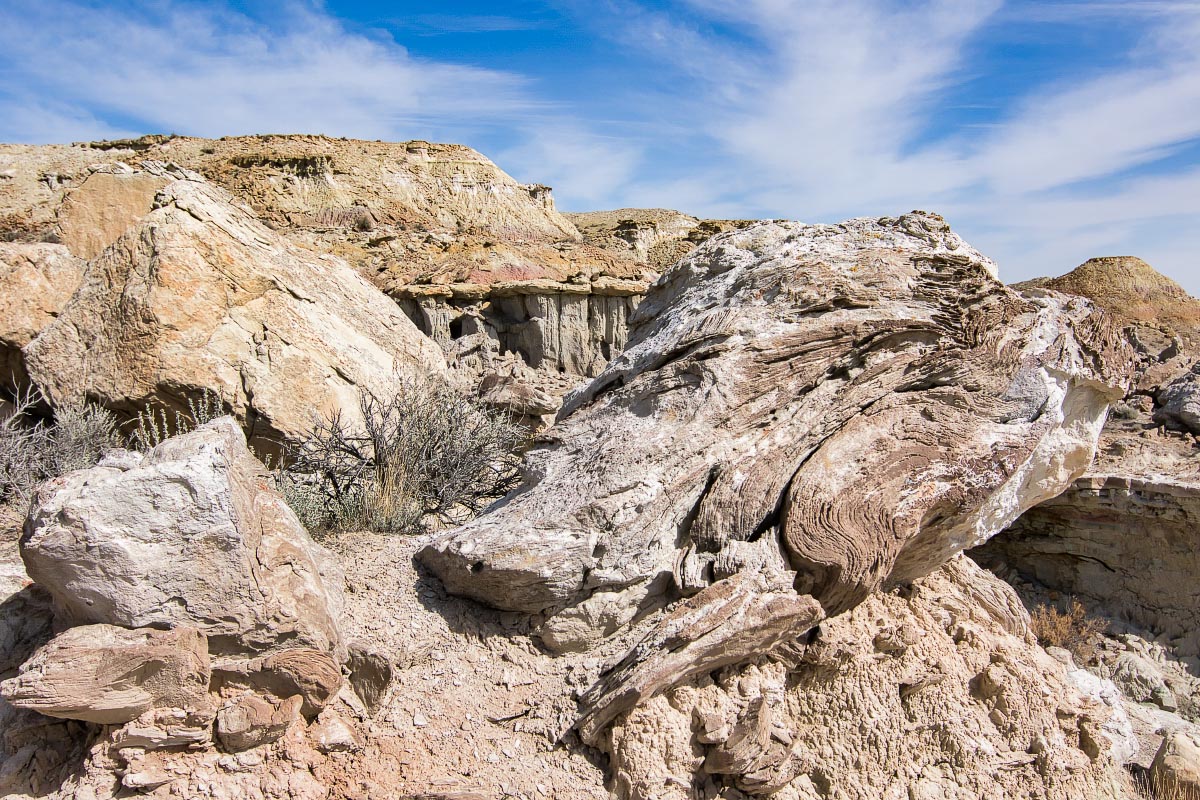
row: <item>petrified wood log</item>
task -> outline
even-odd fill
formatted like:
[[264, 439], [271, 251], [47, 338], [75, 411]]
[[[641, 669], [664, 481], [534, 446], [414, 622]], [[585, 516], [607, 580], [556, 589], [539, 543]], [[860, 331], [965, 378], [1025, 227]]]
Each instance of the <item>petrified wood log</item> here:
[[630, 347], [591, 384], [568, 398], [555, 425], [529, 455], [525, 484], [479, 519], [439, 539], [421, 555], [452, 591], [507, 609], [565, 614], [598, 592], [626, 599], [631, 607], [644, 607], [653, 577], [669, 572], [680, 594], [694, 593], [739, 567], [733, 550], [770, 536], [787, 563], [755, 563], [746, 567], [794, 569], [798, 594], [812, 594], [830, 616], [853, 606], [877, 587], [926, 575], [957, 552], [993, 536], [1027, 508], [1064, 490], [1089, 464], [1110, 402], [1120, 398], [1131, 358], [1108, 319], [1085, 300], [1045, 292], [1022, 296], [997, 282], [991, 262], [962, 241], [936, 215], [916, 214], [830, 225], [766, 222], [713, 238], [659, 280], [635, 314]]

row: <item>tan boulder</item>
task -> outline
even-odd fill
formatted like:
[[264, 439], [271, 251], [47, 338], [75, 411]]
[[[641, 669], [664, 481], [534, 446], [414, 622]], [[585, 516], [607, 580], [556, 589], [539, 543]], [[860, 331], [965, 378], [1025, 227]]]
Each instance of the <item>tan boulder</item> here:
[[131, 627], [195, 626], [207, 634], [213, 655], [254, 655], [306, 647], [343, 656], [339, 619], [343, 581], [323, 549], [316, 545], [274, 487], [270, 475], [248, 449], [242, 433], [232, 418], [224, 417], [156, 446], [137, 466], [96, 468], [69, 473], [40, 486], [25, 526], [20, 550], [30, 577], [53, 594], [58, 621], [67, 624], [107, 623]]
[[80, 284], [86, 263], [70, 254], [66, 247], [56, 244], [24, 244], [0, 242], [0, 387], [23, 383], [26, 378], [22, 349], [56, 318]]
[[68, 193], [59, 209], [58, 222], [62, 243], [75, 255], [84, 259], [94, 258], [115, 241], [127, 230], [151, 212], [157, 192], [171, 181], [169, 177], [142, 171], [96, 171], [86, 178], [82, 184]]
[[203, 704], [208, 692], [210, 669], [206, 637], [195, 628], [183, 627], [165, 631], [145, 628], [130, 630], [109, 625], [87, 625], [66, 630], [40, 649], [22, 666], [19, 675], [0, 684], [0, 695], [15, 707], [31, 709], [48, 716], [106, 724], [130, 722], [153, 708], [184, 708]]
[[148, 401], [177, 407], [206, 389], [214, 391], [264, 450], [277, 440], [298, 437], [312, 424], [313, 416], [338, 410], [357, 414], [359, 388], [385, 392], [397, 378], [439, 373], [445, 368], [442, 354], [389, 299], [340, 260], [289, 245], [222, 190], [198, 180], [178, 180], [158, 192], [154, 210], [90, 263], [79, 289], [60, 316], [25, 349], [30, 375], [54, 404], [88, 395], [116, 411], [137, 412]]
[[1178, 800], [1200, 800], [1200, 740], [1184, 731], [1173, 731], [1167, 733], [1150, 769], [1151, 784], [1160, 797], [1178, 798]]
[[281, 738], [294, 721], [298, 720], [301, 700], [298, 696], [275, 703], [251, 694], [239, 697], [227, 704], [218, 711], [216, 721], [217, 740], [226, 751], [238, 752], [273, 742]]

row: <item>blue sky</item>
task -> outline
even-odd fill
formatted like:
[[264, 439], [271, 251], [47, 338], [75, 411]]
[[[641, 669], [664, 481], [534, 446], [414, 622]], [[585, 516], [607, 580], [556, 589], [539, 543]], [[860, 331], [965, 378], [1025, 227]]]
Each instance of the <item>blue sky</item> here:
[[1064, 272], [1093, 255], [1139, 255], [1200, 296], [1200, 0], [1032, 2], [1028, 0], [660, 0], [460, 2], [88, 2], [81, 0], [0, 0], [0, 141], [53, 142], [163, 132], [208, 136], [265, 132], [311, 132], [394, 141], [416, 138], [469, 143], [521, 180], [551, 184], [562, 210], [662, 205], [705, 216], [783, 217], [815, 222], [925, 208], [942, 212], [965, 238], [998, 261], [1006, 281]]

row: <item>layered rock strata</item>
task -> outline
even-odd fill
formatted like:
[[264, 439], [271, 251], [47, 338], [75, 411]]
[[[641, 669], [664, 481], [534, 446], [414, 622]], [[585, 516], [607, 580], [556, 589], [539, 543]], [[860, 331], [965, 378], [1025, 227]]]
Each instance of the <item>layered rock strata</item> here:
[[599, 372], [624, 344], [626, 319], [654, 277], [707, 237], [746, 222], [702, 220], [672, 211], [631, 209], [566, 216], [557, 211], [547, 186], [520, 184], [478, 153], [465, 147], [424, 142], [382, 143], [309, 136], [247, 136], [212, 140], [172, 136], [148, 136], [137, 139], [58, 146], [0, 145], [0, 167], [7, 179], [0, 197], [0, 240], [62, 242], [76, 258], [94, 259], [153, 210], [155, 194], [172, 179], [201, 177], [226, 190], [283, 239], [304, 248], [343, 259], [399, 303], [417, 325], [443, 345], [461, 380], [473, 390], [485, 376], [504, 372], [509, 365], [479, 356], [481, 341], [453, 343], [481, 319], [497, 357], [509, 354], [535, 369], [535, 386], [556, 395]]
[[611, 754], [615, 793], [622, 798], [671, 800], [724, 796], [864, 800], [919, 797], [981, 798], [986, 797], [1127, 798], [1120, 763], [1136, 745], [1112, 684], [1096, 680], [1092, 692], [1080, 692], [1067, 667], [1038, 648], [1029, 631], [1029, 617], [1011, 588], [960, 556], [901, 592], [876, 593], [855, 609], [821, 624], [819, 631], [783, 651], [689, 679], [621, 716], [597, 742]]
[[831, 615], [852, 607], [878, 587], [925, 575], [959, 550], [989, 538], [1031, 506], [1058, 493], [1088, 467], [1109, 403], [1121, 397], [1129, 357], [1104, 317], [1086, 303], [1057, 296], [1026, 300], [995, 282], [992, 264], [964, 243], [936, 216], [915, 213], [896, 219], [850, 221], [834, 227], [766, 222], [710, 240], [659, 281], [636, 313], [629, 347], [593, 383], [570, 397], [555, 426], [529, 455], [526, 483], [485, 516], [440, 540], [421, 557], [453, 590], [505, 609], [559, 613], [549, 625], [572, 625], [580, 638], [604, 634], [664, 594], [691, 594], [744, 569], [794, 569], [798, 593], [813, 595]]

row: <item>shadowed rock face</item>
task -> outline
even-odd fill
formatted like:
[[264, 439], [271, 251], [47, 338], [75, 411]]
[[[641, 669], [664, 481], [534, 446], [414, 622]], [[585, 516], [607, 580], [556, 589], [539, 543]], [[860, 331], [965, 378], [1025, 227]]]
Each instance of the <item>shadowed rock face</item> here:
[[[744, 569], [794, 569], [798, 592], [812, 594], [830, 615], [852, 607], [878, 586], [925, 575], [960, 550], [991, 537], [1027, 508], [1060, 492], [1088, 466], [1110, 401], [1120, 398], [1129, 356], [1106, 318], [1085, 301], [1047, 293], [1028, 300], [997, 283], [992, 264], [951, 232], [939, 216], [918, 214], [821, 226], [768, 222], [711, 239], [657, 282], [635, 315], [629, 348], [590, 385], [567, 399], [559, 420], [530, 455], [526, 483], [485, 516], [436, 541], [421, 557], [452, 590], [505, 609], [559, 612], [601, 635], [646, 603], [656, 576], [669, 575], [675, 591], [688, 594]], [[591, 614], [604, 601], [606, 614]]]

